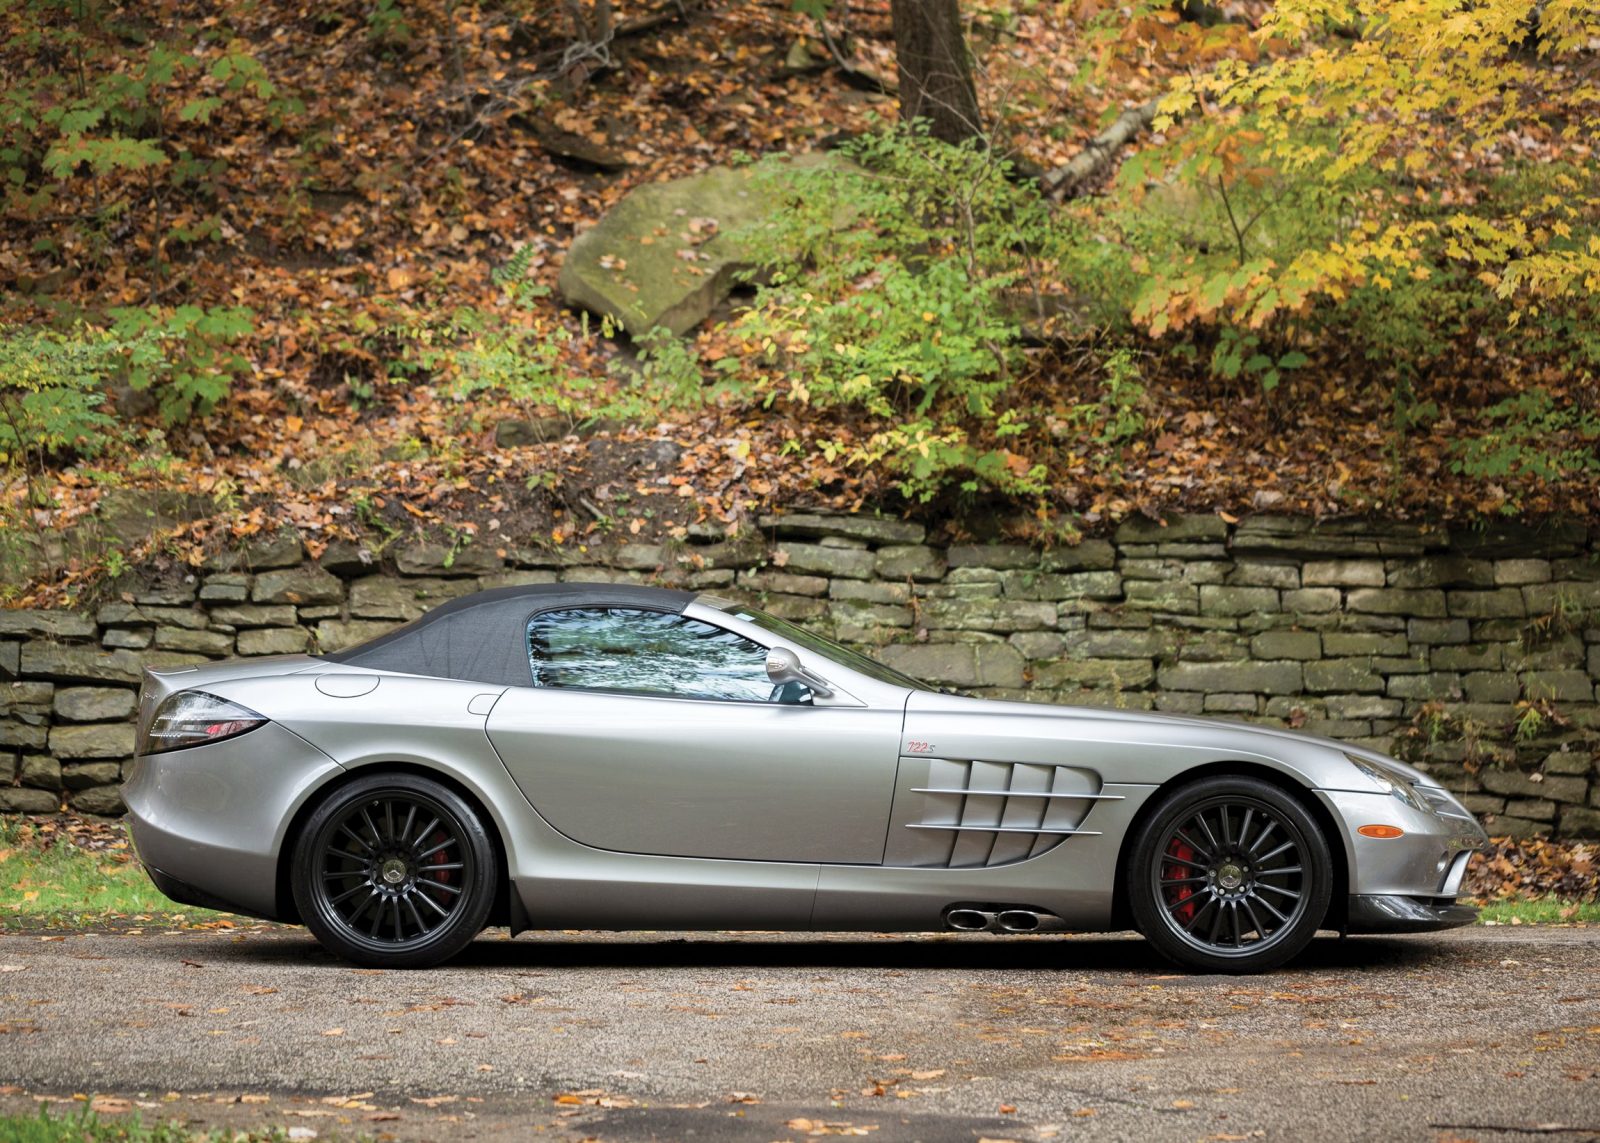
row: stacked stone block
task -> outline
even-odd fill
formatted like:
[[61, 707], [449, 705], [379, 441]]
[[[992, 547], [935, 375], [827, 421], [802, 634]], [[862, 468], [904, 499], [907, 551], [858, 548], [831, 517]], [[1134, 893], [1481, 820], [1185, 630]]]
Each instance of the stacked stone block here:
[[0, 611], [0, 811], [118, 811], [116, 784], [133, 750], [133, 707], [141, 669], [230, 657], [332, 651], [375, 636], [465, 592], [511, 584], [593, 581], [659, 583], [745, 600], [856, 646], [913, 675], [989, 697], [1234, 718], [1286, 725], [1395, 752], [1431, 770], [1501, 833], [1600, 836], [1600, 694], [1600, 537], [1575, 524], [1454, 530], [1415, 525], [1257, 517], [1234, 524], [1215, 515], [1127, 521], [1109, 535], [1043, 551], [1014, 544], [930, 544], [921, 525], [876, 517], [788, 513], [732, 537], [704, 528], [668, 544], [628, 543], [581, 559], [548, 547], [508, 551], [415, 544], [380, 560], [353, 544], [333, 545], [311, 562], [294, 534], [278, 534], [177, 578], [128, 579], [93, 612]]

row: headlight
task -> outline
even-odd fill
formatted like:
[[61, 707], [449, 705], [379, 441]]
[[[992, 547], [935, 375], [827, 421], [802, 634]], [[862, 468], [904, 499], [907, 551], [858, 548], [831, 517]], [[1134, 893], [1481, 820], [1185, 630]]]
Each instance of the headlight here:
[[149, 754], [191, 747], [232, 738], [265, 724], [268, 720], [256, 712], [231, 702], [200, 691], [180, 691], [164, 700], [154, 715], [141, 752]]
[[1418, 811], [1427, 812], [1431, 809], [1413, 787], [1407, 776], [1400, 771], [1375, 760], [1345, 752], [1346, 758], [1384, 790]]

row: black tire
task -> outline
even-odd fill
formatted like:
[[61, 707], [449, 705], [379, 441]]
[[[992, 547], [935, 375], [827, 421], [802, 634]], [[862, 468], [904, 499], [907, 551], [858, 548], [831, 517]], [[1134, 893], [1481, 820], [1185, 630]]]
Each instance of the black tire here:
[[294, 898], [302, 920], [326, 949], [361, 965], [385, 968], [426, 968], [442, 963], [462, 951], [485, 926], [498, 885], [496, 850], [479, 816], [462, 797], [438, 782], [412, 774], [374, 774], [342, 787], [316, 808], [295, 843], [291, 867]]
[[1273, 784], [1255, 778], [1222, 776], [1203, 779], [1168, 793], [1136, 836], [1127, 870], [1129, 900], [1136, 925], [1157, 950], [1183, 968], [1207, 972], [1250, 973], [1275, 969], [1303, 951], [1325, 919], [1332, 893], [1334, 868], [1327, 840], [1311, 813], [1296, 798]]

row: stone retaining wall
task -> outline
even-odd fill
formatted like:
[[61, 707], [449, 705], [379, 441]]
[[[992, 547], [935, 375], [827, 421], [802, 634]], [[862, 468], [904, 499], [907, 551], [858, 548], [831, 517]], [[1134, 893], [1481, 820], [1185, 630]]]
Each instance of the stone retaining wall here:
[[425, 543], [382, 554], [339, 543], [309, 562], [296, 535], [282, 534], [216, 558], [195, 574], [125, 579], [94, 613], [0, 610], [0, 811], [116, 813], [118, 774], [132, 752], [135, 691], [142, 666], [343, 647], [380, 633], [446, 599], [484, 587], [565, 580], [653, 582], [738, 596], [872, 652], [913, 675], [989, 696], [1252, 719], [1375, 745], [1422, 764], [1453, 788], [1496, 834], [1600, 836], [1600, 705], [1600, 537], [1578, 525], [1455, 531], [1418, 526], [1257, 517], [1233, 525], [1213, 515], [1124, 523], [1113, 535], [1047, 551], [999, 544], [930, 546], [920, 525], [870, 517], [795, 514], [766, 520], [739, 539], [701, 528], [667, 545], [620, 544], [603, 551], [448, 549]]

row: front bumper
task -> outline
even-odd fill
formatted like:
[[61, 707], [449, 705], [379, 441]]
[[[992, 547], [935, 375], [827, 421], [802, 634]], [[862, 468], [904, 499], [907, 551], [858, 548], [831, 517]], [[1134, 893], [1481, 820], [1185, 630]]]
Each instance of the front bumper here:
[[[1489, 839], [1474, 818], [1441, 790], [1430, 790], [1429, 799], [1439, 798], [1437, 810], [1418, 810], [1387, 794], [1341, 791], [1321, 791], [1342, 831], [1349, 860], [1349, 894], [1353, 897], [1389, 897], [1451, 900], [1458, 895], [1471, 854], [1485, 847]], [[1358, 834], [1359, 827], [1371, 824], [1398, 827], [1403, 833], [1395, 838], [1374, 838]]]
[[1349, 898], [1346, 931], [1359, 934], [1428, 932], [1468, 925], [1476, 920], [1478, 913], [1476, 908], [1436, 899], [1391, 895], [1353, 895]]
[[273, 722], [245, 734], [213, 744], [137, 757], [122, 790], [134, 849], [159, 889], [177, 901], [275, 919], [283, 917], [286, 903], [278, 900], [278, 860], [291, 820], [309, 795], [342, 768], [302, 738]]

